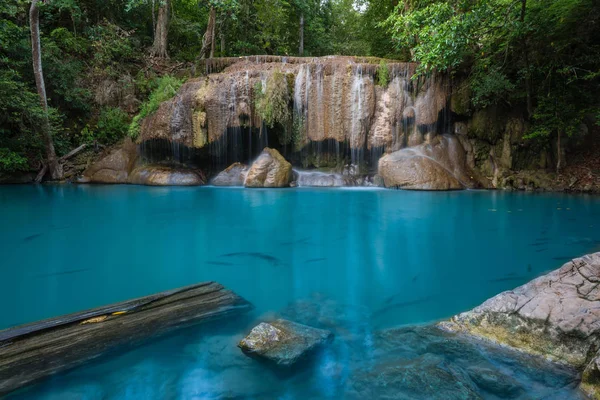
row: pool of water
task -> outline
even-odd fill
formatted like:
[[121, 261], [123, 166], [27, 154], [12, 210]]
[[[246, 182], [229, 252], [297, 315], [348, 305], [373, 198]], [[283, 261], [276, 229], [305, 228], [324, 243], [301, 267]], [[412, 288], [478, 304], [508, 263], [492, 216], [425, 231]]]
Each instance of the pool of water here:
[[[361, 369], [372, 371], [375, 359], [378, 366], [390, 341], [380, 337], [386, 328], [436, 321], [471, 308], [497, 293], [518, 286], [576, 256], [600, 250], [600, 197], [578, 195], [536, 194], [472, 191], [435, 193], [380, 190], [321, 189], [253, 190], [238, 188], [158, 188], [127, 186], [0, 186], [0, 244], [2, 276], [0, 283], [0, 329], [207, 280], [216, 280], [252, 302], [256, 308], [252, 314], [231, 324], [193, 329], [44, 382], [24, 394], [25, 398], [300, 398], [370, 396], [354, 386]], [[234, 345], [259, 319], [279, 313], [299, 321], [340, 328], [340, 337], [324, 358], [291, 377], [267, 370], [241, 355]], [[569, 373], [552, 371], [543, 385], [522, 372], [516, 377], [526, 389], [553, 392]], [[395, 359], [409, 360], [437, 353], [414, 350], [416, 344]], [[420, 367], [448, 361], [448, 352], [440, 352], [441, 360], [424, 359]], [[487, 360], [495, 366], [504, 365], [505, 355], [495, 355]], [[437, 335], [425, 335], [425, 341], [435, 343]]]

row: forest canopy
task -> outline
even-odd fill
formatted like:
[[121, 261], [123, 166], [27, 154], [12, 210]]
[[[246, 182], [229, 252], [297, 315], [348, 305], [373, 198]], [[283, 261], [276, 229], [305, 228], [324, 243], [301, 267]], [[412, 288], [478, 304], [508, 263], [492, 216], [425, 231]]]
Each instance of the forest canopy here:
[[47, 112], [41, 106], [36, 90], [32, 61], [29, 13], [31, 1], [7, 0], [0, 3], [0, 172], [36, 169], [44, 158], [44, 144], [40, 135], [46, 119], [59, 157], [82, 143], [109, 145], [125, 136], [138, 112], [157, 106], [146, 102], [163, 97], [153, 92], [171, 87], [177, 70], [199, 58], [241, 56], [259, 54], [316, 56], [333, 55], [377, 56], [419, 63], [418, 73], [444, 72], [465, 81], [474, 107], [483, 108], [493, 106], [522, 107], [532, 124], [529, 137], [549, 137], [554, 134], [570, 134], [583, 119], [593, 115], [600, 119], [598, 110], [600, 67], [600, 5], [598, 0], [200, 0], [48, 0], [38, 3], [42, 57], [48, 101]]

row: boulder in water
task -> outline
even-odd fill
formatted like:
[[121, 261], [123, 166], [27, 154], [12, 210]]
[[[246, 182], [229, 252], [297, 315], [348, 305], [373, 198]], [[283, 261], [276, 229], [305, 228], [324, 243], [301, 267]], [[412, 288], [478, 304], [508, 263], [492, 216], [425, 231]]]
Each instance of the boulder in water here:
[[248, 166], [240, 163], [236, 162], [221, 172], [213, 179], [211, 183], [216, 186], [243, 186], [244, 184], [245, 178], [248, 171]]
[[136, 160], [137, 155], [135, 146], [130, 140], [126, 140], [123, 145], [111, 151], [105, 156], [85, 170], [83, 173], [83, 178], [79, 180], [82, 183], [113, 183], [118, 184], [127, 183], [129, 178], [129, 174]]
[[379, 174], [383, 180], [386, 187], [390, 187], [415, 190], [456, 190], [470, 188], [475, 186], [467, 166], [465, 152], [461, 145], [455, 137], [450, 135], [436, 136], [430, 142], [413, 147], [405, 148], [382, 157], [379, 161]]
[[254, 162], [247, 174], [245, 182], [245, 187], [289, 187], [292, 177], [292, 166], [277, 150], [269, 148], [265, 148], [258, 158]]
[[158, 165], [145, 165], [136, 168], [131, 172], [128, 183], [135, 184], [157, 186], [196, 186], [206, 184], [206, 181], [201, 171], [195, 169], [191, 169]]
[[238, 345], [245, 354], [270, 361], [278, 365], [286, 366], [290, 366], [306, 356], [313, 351], [329, 342], [333, 338], [333, 334], [329, 331], [315, 328], [290, 321], [282, 319], [278, 319], [269, 323], [261, 323], [252, 329], [248, 336], [242, 339]]
[[[559, 362], [567, 363], [582, 371], [595, 356], [600, 344], [600, 252], [569, 261], [559, 269], [515, 289], [501, 293], [472, 310], [453, 317], [450, 321], [439, 324], [446, 329], [462, 332], [481, 337]], [[592, 371], [598, 371], [598, 364], [592, 365], [588, 376], [600, 377]], [[596, 385], [596, 391], [600, 386], [600, 379], [590, 381]]]

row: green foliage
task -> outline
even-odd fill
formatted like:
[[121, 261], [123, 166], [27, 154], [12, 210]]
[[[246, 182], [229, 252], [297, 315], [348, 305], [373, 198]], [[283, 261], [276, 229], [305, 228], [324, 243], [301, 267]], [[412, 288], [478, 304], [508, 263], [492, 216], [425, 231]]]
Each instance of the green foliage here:
[[129, 125], [129, 116], [119, 108], [114, 108], [110, 107], [102, 110], [98, 119], [96, 134], [96, 138], [100, 143], [107, 144], [111, 144], [124, 137], [127, 133]]
[[140, 123], [146, 117], [152, 114], [157, 110], [161, 103], [175, 96], [177, 92], [183, 83], [183, 81], [175, 77], [168, 75], [166, 75], [156, 80], [156, 87], [150, 95], [147, 101], [143, 103], [138, 114], [133, 119], [128, 129], [129, 136], [135, 139], [139, 135]]
[[390, 76], [388, 64], [383, 60], [381, 60], [379, 66], [377, 70], [377, 84], [382, 87], [387, 87], [389, 83]]
[[266, 89], [262, 85], [255, 87], [254, 95], [255, 101], [255, 109], [261, 118], [268, 126], [273, 127], [276, 123], [281, 125], [287, 127], [291, 119], [290, 104], [290, 96], [288, 88], [288, 82], [285, 74], [278, 70], [274, 70], [270, 75], [266, 82]]
[[26, 157], [11, 150], [6, 148], [0, 148], [0, 172], [9, 172], [22, 171], [27, 170], [28, 166], [28, 162]]

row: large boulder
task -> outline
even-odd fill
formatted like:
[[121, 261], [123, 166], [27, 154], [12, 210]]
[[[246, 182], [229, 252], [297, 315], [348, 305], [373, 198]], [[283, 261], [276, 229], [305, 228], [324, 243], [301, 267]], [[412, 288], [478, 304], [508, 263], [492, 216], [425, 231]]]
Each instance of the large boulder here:
[[430, 142], [400, 150], [384, 156], [380, 159], [378, 173], [382, 177], [386, 187], [390, 187], [415, 190], [455, 190], [475, 187], [467, 164], [464, 150], [456, 137], [451, 135], [435, 136]]
[[[504, 292], [488, 300], [471, 311], [455, 316], [451, 320], [440, 324], [443, 328], [475, 335], [562, 363], [567, 363], [582, 371], [594, 358], [600, 346], [600, 252], [569, 261], [559, 269], [515, 289]], [[597, 376], [593, 371], [597, 366], [591, 365], [588, 376]], [[598, 386], [598, 380], [590, 380]]]
[[197, 186], [206, 184], [206, 180], [201, 171], [194, 169], [157, 165], [144, 165], [136, 168], [131, 172], [128, 183], [141, 185], [162, 186]]
[[290, 366], [320, 347], [328, 343], [333, 338], [333, 334], [329, 331], [315, 328], [290, 321], [282, 319], [278, 319], [269, 323], [261, 323], [252, 329], [248, 336], [241, 340], [238, 345], [245, 354], [270, 361], [278, 365], [286, 366]]
[[216, 186], [243, 186], [248, 170], [248, 166], [240, 163], [236, 162], [221, 172], [213, 179], [211, 183]]
[[258, 158], [254, 162], [247, 174], [245, 182], [245, 187], [288, 187], [292, 179], [292, 166], [277, 150], [269, 148], [265, 148]]
[[111, 150], [108, 154], [86, 169], [83, 173], [83, 177], [79, 182], [86, 183], [128, 183], [129, 175], [136, 161], [137, 155], [136, 146], [128, 139], [120, 146]]

